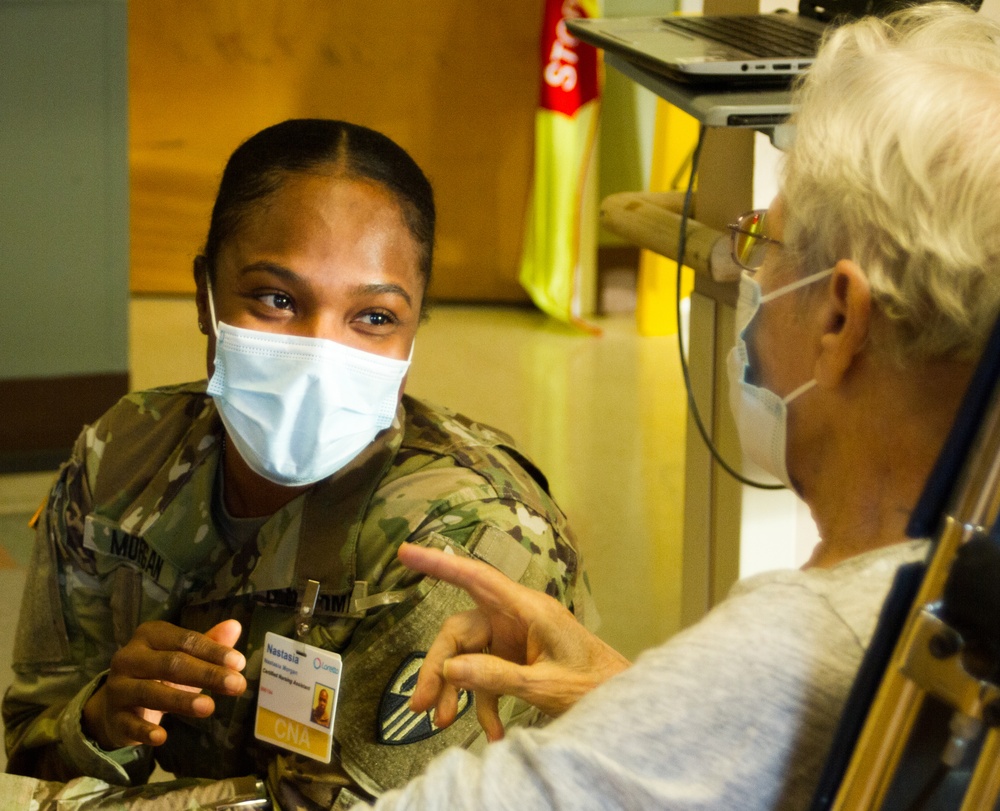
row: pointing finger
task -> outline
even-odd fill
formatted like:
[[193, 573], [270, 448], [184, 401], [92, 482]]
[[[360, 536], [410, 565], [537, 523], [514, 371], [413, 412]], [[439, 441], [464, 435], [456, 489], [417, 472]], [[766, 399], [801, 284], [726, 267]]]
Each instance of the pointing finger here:
[[478, 604], [488, 608], [512, 610], [518, 607], [518, 598], [527, 599], [536, 593], [515, 583], [495, 568], [480, 561], [409, 543], [403, 543], [398, 550], [398, 558], [407, 567], [457, 586], [468, 592]]
[[440, 697], [446, 685], [443, 675], [444, 664], [450, 657], [471, 651], [480, 651], [490, 643], [490, 627], [488, 622], [479, 611], [470, 611], [451, 616], [443, 623], [440, 631], [428, 650], [418, 675], [418, 679], [411, 700], [411, 706], [417, 711], [422, 711], [436, 705], [441, 713]]

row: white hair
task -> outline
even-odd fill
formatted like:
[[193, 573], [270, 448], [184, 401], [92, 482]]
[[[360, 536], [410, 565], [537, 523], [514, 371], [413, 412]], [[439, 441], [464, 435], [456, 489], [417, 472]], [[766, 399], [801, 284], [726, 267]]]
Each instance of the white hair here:
[[844, 258], [854, 260], [868, 276], [876, 306], [872, 341], [898, 361], [976, 358], [1000, 312], [1000, 26], [955, 3], [934, 3], [903, 10], [885, 19], [867, 18], [838, 28], [829, 37], [803, 83], [797, 89], [796, 138], [785, 163], [781, 193], [785, 214], [785, 242], [804, 273], [830, 266]]

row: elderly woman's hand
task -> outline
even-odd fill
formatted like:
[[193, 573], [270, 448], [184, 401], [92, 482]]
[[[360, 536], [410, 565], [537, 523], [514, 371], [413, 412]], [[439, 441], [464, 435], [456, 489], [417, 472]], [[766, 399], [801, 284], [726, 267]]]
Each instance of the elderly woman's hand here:
[[435, 707], [435, 724], [444, 727], [455, 719], [459, 688], [475, 691], [478, 719], [490, 741], [503, 738], [504, 729], [497, 710], [499, 695], [511, 695], [523, 699], [552, 717], [562, 714], [587, 692], [630, 665], [627, 659], [583, 627], [567, 609], [551, 597], [517, 584], [486, 563], [423, 547], [403, 543], [398, 556], [407, 567], [463, 588], [475, 601], [479, 608], [448, 618], [426, 655], [411, 702], [411, 708], [418, 713]]

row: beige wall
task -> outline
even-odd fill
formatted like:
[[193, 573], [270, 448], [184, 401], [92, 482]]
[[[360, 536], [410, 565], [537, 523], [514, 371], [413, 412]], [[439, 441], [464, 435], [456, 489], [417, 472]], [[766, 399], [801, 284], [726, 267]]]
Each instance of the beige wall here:
[[531, 170], [533, 119], [538, 91], [537, 69], [542, 0], [519, 0], [515, 3], [480, 3], [467, 0], [386, 0], [376, 3], [365, 0], [129, 0], [129, 53], [132, 291], [191, 291], [191, 261], [203, 241], [218, 176], [229, 153], [241, 141], [263, 127], [292, 116], [339, 117], [383, 131], [410, 151], [435, 185], [439, 209], [438, 252], [431, 295], [440, 299], [518, 301], [527, 300], [516, 279]]

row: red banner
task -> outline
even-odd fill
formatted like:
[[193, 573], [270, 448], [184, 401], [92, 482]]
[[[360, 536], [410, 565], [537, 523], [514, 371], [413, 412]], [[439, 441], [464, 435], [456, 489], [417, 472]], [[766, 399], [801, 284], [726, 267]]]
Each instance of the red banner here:
[[596, 48], [581, 42], [570, 34], [565, 25], [564, 19], [588, 16], [578, 0], [546, 0], [545, 13], [541, 39], [542, 75], [540, 106], [545, 109], [571, 116], [583, 105], [598, 96], [598, 65]]

